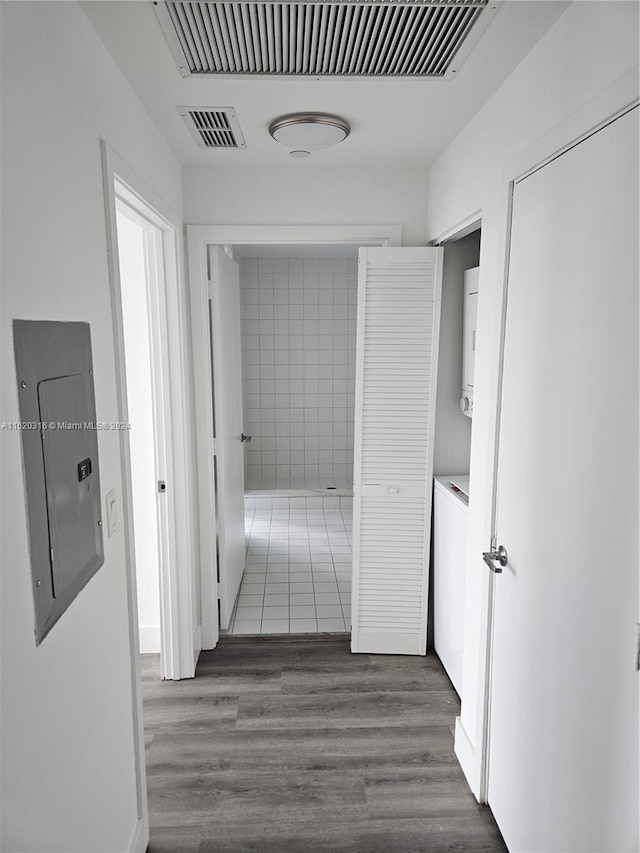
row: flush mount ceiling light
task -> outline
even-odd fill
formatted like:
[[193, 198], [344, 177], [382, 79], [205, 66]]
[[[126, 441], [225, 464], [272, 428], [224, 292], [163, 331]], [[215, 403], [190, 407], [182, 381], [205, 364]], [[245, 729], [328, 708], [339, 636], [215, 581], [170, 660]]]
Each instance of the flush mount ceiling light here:
[[350, 126], [345, 120], [337, 116], [318, 113], [298, 113], [284, 116], [274, 120], [269, 127], [269, 133], [277, 141], [289, 149], [291, 156], [298, 157], [310, 156], [311, 152], [332, 146], [346, 139], [350, 133]]

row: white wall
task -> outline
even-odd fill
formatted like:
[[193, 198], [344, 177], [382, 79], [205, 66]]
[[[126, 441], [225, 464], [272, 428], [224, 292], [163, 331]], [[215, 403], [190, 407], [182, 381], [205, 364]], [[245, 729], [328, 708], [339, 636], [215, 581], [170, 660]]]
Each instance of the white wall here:
[[337, 225], [366, 224], [401, 224], [403, 228], [403, 245], [413, 246], [424, 245], [426, 240], [426, 199], [428, 191], [428, 177], [425, 171], [401, 169], [375, 170], [344, 170], [315, 167], [299, 159], [291, 163], [289, 167], [276, 169], [254, 168], [226, 168], [185, 166], [183, 170], [184, 184], [185, 221], [190, 224], [217, 224], [250, 225], [266, 223], [272, 225], [328, 224]]
[[245, 488], [250, 489], [281, 488], [304, 488], [304, 484], [344, 487], [353, 478], [353, 441], [355, 398], [355, 379], [357, 258], [336, 257], [240, 258], [240, 271], [244, 428], [254, 438], [245, 448]]
[[117, 217], [118, 251], [120, 268], [128, 409], [128, 419], [131, 426], [129, 434], [135, 543], [136, 583], [140, 653], [161, 653], [160, 627], [160, 591], [158, 526], [154, 422], [154, 406], [152, 392], [152, 375], [147, 292], [147, 277], [145, 266], [144, 228], [119, 212]]
[[[91, 328], [98, 421], [117, 420], [117, 406], [100, 147], [103, 137], [175, 211], [181, 211], [181, 178], [179, 166], [118, 71], [76, 3], [0, 3], [2, 22], [2, 421], [19, 420], [11, 325], [12, 318], [89, 321]], [[14, 853], [111, 853], [130, 850], [138, 828], [132, 702], [131, 648], [123, 529], [105, 541], [105, 563], [40, 646], [36, 649], [19, 432], [2, 432], [2, 850]], [[98, 437], [102, 494], [114, 489], [121, 503], [119, 434], [102, 431]], [[144, 832], [136, 849], [144, 850]]]
[[512, 176], [509, 165], [517, 158], [521, 169], [532, 167], [623, 106], [637, 93], [638, 33], [638, 4], [623, 2], [575, 2], [483, 108], [435, 162], [430, 173], [429, 236], [436, 239], [479, 210], [482, 214], [479, 305], [471, 465], [471, 482], [464, 667], [461, 724], [457, 729], [456, 749], [475, 794], [481, 792], [480, 755], [483, 738], [483, 704], [486, 669], [486, 615], [488, 611], [489, 573], [482, 564], [481, 553], [489, 545], [491, 533], [491, 506], [500, 332], [507, 237], [508, 181]]

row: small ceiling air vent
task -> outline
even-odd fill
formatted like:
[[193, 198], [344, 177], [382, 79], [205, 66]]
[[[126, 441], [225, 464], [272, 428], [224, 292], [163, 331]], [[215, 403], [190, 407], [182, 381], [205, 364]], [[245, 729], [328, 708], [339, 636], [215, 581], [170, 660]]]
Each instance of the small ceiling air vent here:
[[247, 148], [234, 108], [230, 107], [195, 107], [179, 106], [177, 109], [199, 148], [225, 148], [229, 149], [238, 148]]
[[205, 0], [201, 3], [181, 0], [153, 0], [154, 8], [182, 76], [192, 75], [303, 77], [387, 77], [437, 79], [452, 79], [500, 4], [499, 0], [329, 0]]

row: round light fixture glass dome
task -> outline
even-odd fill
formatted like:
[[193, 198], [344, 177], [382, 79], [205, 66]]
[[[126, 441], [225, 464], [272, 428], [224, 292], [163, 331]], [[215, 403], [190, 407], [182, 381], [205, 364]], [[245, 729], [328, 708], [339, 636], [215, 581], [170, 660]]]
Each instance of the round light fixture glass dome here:
[[350, 126], [344, 119], [332, 115], [317, 113], [298, 113], [280, 117], [272, 122], [269, 128], [270, 135], [277, 141], [291, 150], [291, 155], [299, 157], [306, 156], [312, 152], [332, 146], [346, 139], [350, 132]]

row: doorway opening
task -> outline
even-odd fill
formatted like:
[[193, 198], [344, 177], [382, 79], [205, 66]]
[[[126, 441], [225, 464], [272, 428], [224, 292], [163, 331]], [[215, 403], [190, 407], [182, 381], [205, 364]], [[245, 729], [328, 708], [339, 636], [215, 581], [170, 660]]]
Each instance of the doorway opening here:
[[[299, 341], [278, 342], [278, 367], [289, 368], [289, 378], [284, 376], [285, 370], [279, 371], [279, 381], [288, 383], [288, 389], [281, 386], [276, 393], [276, 344], [275, 305], [289, 306], [288, 289], [304, 291], [304, 258], [317, 263], [317, 271], [308, 270], [309, 275], [320, 276], [320, 260], [331, 258], [332, 247], [337, 250], [337, 254], [348, 253], [355, 257], [357, 246], [395, 246], [401, 243], [401, 230], [398, 226], [193, 226], [187, 229], [188, 236], [192, 299], [192, 324], [195, 384], [199, 392], [196, 396], [196, 413], [198, 452], [201, 459], [210, 461], [205, 463], [206, 471], [201, 469], [199, 481], [202, 584], [202, 634], [203, 648], [215, 648], [221, 629], [228, 632], [242, 581], [248, 583], [247, 576], [253, 573], [261, 577], [252, 581], [261, 589], [243, 590], [243, 595], [257, 597], [253, 600], [243, 598], [244, 606], [257, 608], [261, 610], [245, 611], [241, 615], [251, 617], [241, 621], [254, 622], [254, 626], [245, 626], [253, 632], [257, 630], [255, 623], [259, 619], [261, 629], [265, 607], [284, 608], [277, 597], [285, 595], [285, 591], [270, 587], [267, 591], [267, 578], [270, 554], [272, 575], [286, 574], [276, 570], [277, 563], [286, 559], [288, 569], [294, 568], [293, 574], [307, 576], [291, 579], [289, 571], [286, 578], [269, 579], [269, 584], [287, 584], [288, 614], [288, 634], [291, 630], [291, 607], [311, 607], [315, 611], [297, 611], [293, 618], [314, 620], [314, 625], [294, 627], [294, 631], [309, 627], [318, 630], [318, 606], [336, 609], [335, 615], [327, 610], [321, 610], [320, 619], [340, 619], [340, 625], [331, 626], [331, 630], [348, 630], [344, 614], [350, 610], [348, 600], [349, 590], [345, 588], [351, 572], [350, 541], [351, 520], [349, 507], [339, 505], [343, 498], [352, 499], [348, 461], [348, 447], [335, 448], [328, 446], [322, 448], [326, 453], [322, 474], [332, 477], [327, 483], [320, 483], [320, 412], [316, 411], [308, 416], [315, 421], [316, 433], [311, 435], [308, 449], [316, 454], [312, 460], [307, 459], [307, 466], [316, 470], [305, 470], [305, 450], [304, 433], [298, 432], [302, 427], [291, 428], [292, 423], [304, 424], [304, 394], [314, 395], [316, 399], [308, 398], [309, 408], [320, 410], [320, 365], [333, 349], [327, 349], [327, 355], [320, 356], [319, 324], [312, 344], [314, 352], [307, 360], [317, 371], [318, 375], [310, 378], [319, 385], [305, 391], [304, 384], [305, 355]], [[217, 300], [215, 287], [212, 283], [216, 261], [223, 254], [237, 259], [236, 269], [239, 303], [240, 299], [240, 264], [253, 268], [248, 274], [259, 276], [260, 259], [263, 259], [263, 274], [272, 278], [260, 301], [259, 288], [253, 288], [256, 292], [246, 300], [249, 310], [243, 309], [245, 315], [242, 320], [251, 319], [259, 324], [248, 331], [271, 338], [262, 349], [272, 351], [266, 358], [267, 374], [272, 372], [272, 376], [263, 375], [266, 384], [263, 391], [261, 386], [260, 365], [260, 340], [257, 341], [257, 355], [248, 359], [258, 371], [245, 378], [245, 396], [252, 394], [265, 395], [265, 402], [271, 403], [266, 419], [256, 412], [251, 413], [259, 418], [258, 426], [262, 427], [262, 422], [276, 424], [276, 402], [286, 408], [303, 409], [302, 422], [298, 411], [293, 416], [296, 420], [279, 415], [283, 427], [279, 436], [274, 426], [267, 436], [266, 449], [260, 441], [260, 448], [256, 450], [258, 442], [243, 442], [240, 467], [244, 481], [245, 470], [244, 457], [246, 452], [247, 485], [266, 487], [249, 489], [253, 494], [247, 495], [247, 510], [251, 515], [248, 526], [249, 548], [253, 553], [246, 553], [247, 566], [253, 565], [253, 571], [243, 566], [236, 590], [232, 590], [231, 607], [226, 606], [226, 620], [222, 603], [218, 613], [218, 601], [222, 586], [222, 580], [227, 574], [221, 559], [218, 573], [218, 556], [225, 552], [221, 546], [226, 532], [224, 523], [216, 509], [228, 503], [213, 487], [215, 479], [219, 488], [223, 465], [223, 459], [217, 450], [225, 445], [225, 436], [220, 434], [218, 427], [221, 419], [217, 391], [224, 383], [224, 376], [216, 373], [215, 353], [217, 341], [221, 339], [219, 319], [216, 327]], [[289, 275], [289, 261], [292, 256], [296, 264], [303, 263], [294, 274], [302, 276], [299, 287], [285, 288], [283, 279], [277, 280], [273, 277]], [[292, 319], [288, 314], [277, 318], [280, 322], [289, 323], [291, 319], [302, 324], [302, 336], [304, 336], [304, 293], [301, 301], [297, 293]], [[316, 295], [306, 300], [311, 309], [308, 323], [320, 323], [319, 280], [316, 286]], [[241, 433], [246, 437], [254, 435], [255, 428], [246, 426], [241, 412], [236, 434], [238, 445]], [[291, 515], [304, 512], [305, 516], [305, 528], [292, 529]], [[299, 355], [293, 356], [295, 381], [304, 383], [291, 389], [291, 358], [289, 354], [294, 350], [302, 353], [302, 361]], [[324, 517], [325, 501], [332, 501], [333, 507], [328, 502], [325, 508], [341, 515], [329, 525]], [[316, 578], [319, 588], [315, 588], [313, 576], [313, 555], [318, 563], [326, 563], [315, 567], [318, 572], [332, 576]], [[318, 527], [310, 529], [308, 525], [308, 513], [323, 514], [322, 522], [317, 517], [311, 521]], [[267, 613], [275, 621], [287, 618], [280, 610]], [[261, 309], [263, 319], [274, 323], [271, 329], [259, 326]], [[248, 341], [244, 352], [254, 350], [256, 341]], [[344, 548], [341, 560], [334, 560], [331, 555]], [[314, 592], [332, 598], [316, 602]], [[302, 401], [294, 398], [295, 407], [291, 406], [291, 395], [302, 394]], [[340, 476], [343, 493], [338, 493], [336, 478]], [[333, 426], [330, 435], [327, 431], [323, 445], [333, 438]], [[242, 388], [243, 380], [239, 369], [237, 386]], [[255, 513], [268, 513], [269, 519], [259, 516], [256, 520]], [[275, 262], [280, 258], [280, 270], [275, 273]], [[280, 326], [277, 334], [285, 336], [285, 328]], [[348, 427], [343, 427], [343, 437], [346, 443]], [[339, 568], [340, 578], [336, 572], [336, 562], [344, 563]], [[345, 305], [348, 322], [349, 301], [347, 296]], [[291, 590], [292, 583], [312, 586], [303, 586]], [[307, 332], [312, 338], [314, 330], [308, 324]], [[306, 552], [292, 555], [291, 548]], [[286, 478], [286, 482], [277, 479], [278, 472]], [[286, 525], [281, 525], [285, 512], [288, 520]], [[348, 372], [348, 357], [341, 356], [346, 366]], [[259, 535], [262, 541], [258, 543], [251, 534]], [[291, 446], [292, 431], [297, 441]], [[348, 382], [348, 374], [339, 378]], [[340, 472], [334, 470], [334, 465], [340, 465]], [[266, 595], [275, 596], [266, 603]], [[287, 272], [282, 266], [287, 258]], [[247, 456], [252, 451], [261, 456]], [[313, 488], [303, 488], [311, 484], [314, 475]], [[288, 486], [287, 490], [276, 488], [282, 485]], [[291, 600], [291, 594], [302, 597]], [[263, 471], [263, 464], [272, 468]], [[330, 583], [331, 589], [320, 586]], [[341, 423], [349, 424], [346, 416]], [[326, 458], [331, 452], [331, 464]], [[277, 630], [275, 625], [265, 627]], [[260, 406], [247, 406], [256, 410]], [[291, 452], [297, 454], [292, 461]], [[214, 417], [214, 393], [216, 397]], [[323, 393], [330, 394], [328, 387]], [[283, 624], [278, 632], [285, 630]], [[328, 487], [321, 491], [322, 484]], [[296, 495], [290, 492], [295, 487]], [[280, 291], [276, 298], [276, 288]], [[332, 563], [330, 572], [328, 562]]]
[[[244, 483], [244, 571], [233, 602], [228, 610], [221, 601], [221, 633], [244, 634], [345, 632], [350, 630], [356, 327], [358, 244], [243, 244], [227, 250], [237, 266], [241, 362], [237, 380], [242, 388], [241, 432], [245, 440], [230, 451], [240, 453]], [[217, 290], [211, 312], [221, 346], [216, 346], [216, 330], [212, 329], [214, 400], [220, 401], [214, 421], [217, 442], [224, 441], [225, 421], [235, 402], [224, 387], [229, 377], [229, 327], [235, 309], [229, 306], [229, 295]], [[233, 288], [229, 273], [223, 271], [230, 261], [212, 259], [210, 267], [221, 272], [219, 287]], [[216, 371], [215, 354], [226, 364], [224, 371]], [[225, 475], [216, 470], [218, 492]]]
[[[214, 357], [212, 374], [215, 415], [212, 422], [219, 513], [216, 533], [221, 629], [239, 633], [334, 632], [350, 629], [352, 575], [362, 569], [352, 565], [351, 547], [353, 455], [349, 440], [354, 435], [356, 368], [356, 245], [296, 245], [288, 256], [282, 247], [244, 244], [236, 254], [246, 270], [242, 276], [231, 246], [205, 246], [208, 254], [210, 328], [205, 331]], [[411, 544], [403, 537], [404, 526], [396, 527], [397, 549], [384, 558], [369, 541], [371, 573], [367, 602], [378, 594], [378, 584], [389, 590], [362, 618], [381, 628], [372, 641], [377, 649], [396, 648], [388, 637], [397, 629], [397, 650], [426, 648], [426, 583], [429, 562], [424, 553], [425, 532], [417, 529], [430, 514], [431, 473], [424, 507], [421, 461], [430, 469], [428, 445], [433, 441], [433, 421], [425, 420], [425, 389], [430, 387], [430, 366], [437, 362], [437, 332], [431, 335], [429, 322], [439, 316], [438, 251], [431, 250], [366, 248], [367, 280], [372, 314], [360, 331], [379, 348], [365, 355], [359, 345], [360, 381], [371, 403], [371, 427], [361, 441], [360, 452], [369, 458], [365, 502], [374, 515], [390, 497], [400, 496], [388, 512], [410, 516]], [[242, 471], [242, 453], [246, 452], [247, 482], [266, 486], [248, 496], [249, 538], [245, 568], [237, 557], [238, 525], [228, 509], [236, 504], [237, 482], [229, 482], [229, 471]], [[242, 340], [245, 372], [244, 417], [236, 395], [243, 382], [236, 340]], [[398, 552], [403, 555], [399, 582], [389, 576], [383, 560], [396, 561]], [[255, 451], [243, 451], [244, 441], [257, 429], [260, 444]], [[396, 425], [407, 439], [389, 456]], [[419, 400], [407, 422], [397, 416], [414, 400]], [[374, 539], [380, 524], [369, 519], [367, 529]], [[413, 311], [419, 313], [424, 322], [408, 323]], [[368, 252], [383, 252], [371, 266]], [[413, 287], [424, 270], [424, 286]], [[418, 390], [416, 376], [424, 378]], [[336, 435], [343, 445], [335, 448]]]
[[157, 301], [163, 267], [161, 236], [159, 229], [119, 198], [116, 202], [117, 233], [125, 356], [126, 388], [130, 430], [131, 477], [138, 623], [140, 654], [162, 654], [161, 619], [161, 560], [167, 560], [166, 543], [162, 543], [164, 526], [162, 498], [159, 491], [161, 481], [158, 472], [166, 469], [162, 425], [163, 419], [160, 407], [162, 378], [157, 367], [161, 362], [159, 350], [161, 344], [154, 306]]
[[429, 639], [442, 662], [459, 696], [462, 692], [462, 673], [464, 649], [464, 624], [470, 483], [470, 460], [474, 402], [474, 379], [477, 306], [480, 272], [481, 221], [477, 220], [443, 241], [444, 253], [434, 455], [433, 557], [430, 612], [432, 616]]
[[[317, 577], [319, 595], [327, 595], [331, 599], [318, 601], [317, 606], [327, 608], [320, 611], [320, 619], [335, 619], [336, 622], [322, 627], [333, 630], [348, 630], [343, 616], [350, 606], [345, 574], [350, 577], [351, 559], [347, 553], [340, 554], [345, 564], [340, 569], [340, 578], [337, 575], [331, 558], [331, 544], [334, 548], [350, 549], [351, 519], [348, 517], [346, 525], [341, 512], [350, 513], [350, 507], [339, 505], [343, 498], [351, 500], [351, 478], [347, 467], [347, 429], [349, 428], [346, 413], [342, 413], [341, 442], [345, 446], [336, 449], [336, 463], [330, 446], [323, 449], [332, 462], [326, 462], [322, 474], [331, 475], [324, 493], [320, 489], [320, 341], [319, 342], [320, 296], [319, 296], [320, 259], [328, 260], [332, 255], [349, 253], [354, 264], [358, 245], [397, 245], [400, 241], [400, 229], [396, 226], [353, 226], [348, 228], [340, 226], [289, 226], [278, 227], [248, 226], [238, 228], [195, 226], [188, 229], [190, 267], [192, 270], [192, 323], [194, 340], [194, 371], [197, 386], [204, 392], [196, 397], [199, 457], [215, 460], [215, 465], [209, 465], [208, 477], [201, 477], [199, 496], [200, 497], [201, 556], [202, 556], [202, 636], [203, 648], [214, 648], [221, 629], [228, 630], [240, 588], [241, 577], [233, 593], [230, 608], [227, 601], [226, 618], [223, 601], [218, 614], [218, 596], [221, 591], [222, 580], [228, 573], [221, 564], [219, 573], [217, 558], [225, 553], [221, 547], [226, 533], [224, 519], [216, 512], [216, 497], [219, 508], [224, 503], [211, 487], [215, 477], [219, 486], [223, 476], [223, 460], [217, 451], [226, 441], [219, 431], [219, 423], [224, 420], [219, 407], [219, 390], [224, 385], [227, 370], [216, 375], [216, 340], [224, 336], [220, 334], [220, 325], [214, 329], [218, 302], [211, 282], [217, 252], [219, 258], [224, 246], [229, 257], [235, 254], [238, 264], [236, 266], [239, 290], [239, 264], [253, 269], [248, 273], [258, 276], [257, 269], [262, 255], [264, 275], [271, 275], [270, 288], [265, 288], [261, 303], [257, 288], [254, 288], [254, 295], [247, 297], [247, 308], [243, 308], [243, 322], [247, 319], [258, 320], [258, 326], [247, 331], [260, 331], [259, 325], [261, 307], [263, 319], [275, 324], [274, 310], [276, 297], [284, 308], [289, 305], [289, 282], [287, 281], [287, 288], [278, 287], [278, 296], [275, 293], [275, 261], [279, 258], [282, 269], [283, 259], [287, 259], [287, 273], [277, 273], [281, 276], [288, 274], [289, 257], [296, 262], [291, 264], [300, 270], [293, 274], [300, 276], [299, 286], [290, 289], [304, 291], [304, 260], [316, 262], [310, 266], [317, 266], [315, 296], [307, 298], [308, 313], [315, 316], [307, 316], [307, 332], [312, 337], [311, 323], [318, 324], [313, 345], [314, 354], [306, 358], [310, 368], [306, 373], [318, 372], [312, 379], [319, 385], [305, 392], [316, 397], [306, 400], [316, 405], [307, 407], [316, 410], [310, 416], [315, 421], [310, 430], [309, 452], [315, 455], [307, 457], [307, 482], [304, 481], [304, 433], [298, 431], [304, 426], [304, 347], [300, 347], [300, 340], [291, 341], [283, 328], [279, 326], [278, 367], [290, 369], [288, 379], [284, 376], [284, 370], [279, 370], [279, 382], [287, 381], [288, 386], [277, 400], [278, 404], [287, 403], [286, 409], [291, 410], [291, 357], [287, 354], [295, 350], [297, 354], [293, 356], [295, 383], [303, 383], [301, 388], [297, 384], [292, 392], [301, 396], [293, 400], [294, 408], [302, 411], [302, 422], [298, 411], [292, 416], [299, 419], [293, 422], [301, 425], [293, 428], [294, 449], [290, 442], [292, 432], [289, 410], [284, 424], [284, 415], [280, 415], [282, 426], [280, 436], [275, 434], [275, 427], [267, 427], [266, 446], [255, 452], [260, 454], [260, 462], [273, 468], [262, 471], [256, 456], [247, 456], [247, 485], [265, 485], [269, 481], [269, 490], [251, 489], [254, 493], [247, 496], [247, 511], [252, 515], [248, 534], [259, 535], [260, 522], [268, 522], [268, 533], [275, 533], [279, 542], [249, 541], [250, 551], [259, 549], [259, 553], [246, 553], [248, 564], [254, 563], [254, 572], [265, 574], [259, 580], [252, 581], [262, 587], [261, 590], [243, 590], [243, 595], [261, 595], [262, 606], [259, 623], [262, 623], [263, 607], [283, 608], [284, 604], [276, 603], [282, 601], [282, 598], [271, 599], [265, 604], [266, 595], [282, 596], [284, 592], [270, 587], [267, 592], [267, 565], [269, 564], [269, 552], [271, 551], [272, 567], [275, 566], [274, 558], [282, 560], [288, 554], [294, 562], [287, 565], [299, 571], [292, 572], [306, 577], [270, 579], [269, 584], [287, 583], [287, 593], [301, 597], [292, 600], [288, 596], [288, 616], [291, 619], [290, 607], [314, 608], [313, 616], [310, 611], [296, 611], [294, 619], [313, 619], [314, 625], [300, 626], [318, 628], [311, 557], [324, 558], [325, 565], [316, 567], [319, 573], [331, 574], [331, 577]], [[271, 349], [265, 360], [267, 369], [263, 374], [273, 373], [272, 376], [265, 376], [265, 395], [272, 398], [264, 401], [273, 405], [265, 407], [272, 410], [264, 418], [258, 414], [260, 406], [249, 406], [257, 411], [251, 414], [258, 417], [260, 428], [263, 422], [276, 424], [276, 356], [275, 325], [270, 329], [263, 325], [262, 332], [268, 337], [270, 332], [271, 340], [261, 341], [268, 346], [261, 349]], [[304, 338], [304, 295], [296, 294], [291, 319], [287, 307], [287, 316], [278, 317], [279, 322], [288, 324], [292, 320], [303, 324], [295, 333], [302, 332], [299, 337]], [[305, 527], [292, 532], [294, 542], [291, 541], [291, 524], [280, 530], [275, 530], [273, 513], [278, 525], [284, 513], [305, 513]], [[260, 396], [260, 364], [250, 355], [249, 360], [254, 362], [253, 367], [258, 367], [258, 375], [247, 376], [245, 381], [259, 384], [245, 385], [245, 395], [256, 393]], [[306, 511], [323, 515], [322, 520], [315, 517], [312, 522], [325, 528], [312, 530], [307, 526]], [[263, 442], [246, 442], [241, 456], [241, 471], [244, 480], [244, 455]], [[251, 619], [239, 620], [254, 622], [253, 626], [245, 626], [256, 631], [255, 620], [258, 615], [256, 610], [241, 613], [242, 616], [251, 616]], [[288, 490], [277, 489], [283, 481], [276, 482], [276, 473], [286, 474]], [[339, 518], [332, 519], [328, 528], [324, 514], [326, 500], [326, 509], [335, 512]], [[326, 426], [323, 444], [328, 444], [333, 439], [333, 427], [329, 420], [330, 433]], [[253, 435], [242, 420], [235, 433]], [[339, 492], [333, 464], [340, 464], [340, 484], [343, 487]], [[242, 600], [246, 607], [260, 607], [256, 598]], [[348, 321], [349, 302], [347, 295], [340, 313], [346, 313], [345, 322]], [[268, 614], [274, 619], [284, 619], [282, 610], [269, 611]], [[315, 490], [301, 488], [315, 475]], [[341, 368], [349, 369], [345, 348], [340, 358], [343, 362]], [[270, 512], [269, 520], [260, 516], [256, 519], [252, 514]], [[295, 554], [291, 557], [291, 547], [307, 551], [303, 554]], [[254, 341], [246, 341], [245, 351], [248, 353]], [[324, 553], [312, 554], [312, 540], [316, 551], [324, 549]], [[238, 371], [238, 386], [243, 387], [241, 372]], [[333, 366], [328, 362], [322, 372], [327, 372]], [[303, 586], [292, 590], [290, 584], [296, 583]], [[348, 382], [348, 375], [340, 376], [341, 382]], [[333, 372], [324, 378], [333, 382]], [[331, 410], [331, 419], [333, 418], [333, 405], [324, 407]], [[298, 556], [305, 561], [303, 565], [297, 563]], [[327, 349], [324, 360], [334, 348]], [[296, 495], [289, 492], [296, 485]], [[277, 280], [278, 285], [285, 285], [282, 279]], [[280, 471], [276, 472], [278, 460], [280, 462]], [[271, 274], [264, 269], [271, 265]], [[347, 390], [338, 392], [347, 397]], [[255, 352], [260, 353], [260, 341]], [[215, 395], [216, 416], [213, 413]], [[291, 451], [297, 454], [291, 461]], [[292, 629], [290, 620], [287, 633]], [[321, 587], [326, 583], [331, 589]], [[273, 574], [285, 574], [273, 570]], [[255, 314], [251, 319], [245, 315]], [[211, 393], [211, 399], [207, 400], [208, 393]], [[259, 522], [254, 529], [253, 522]], [[331, 559], [331, 573], [328, 564]], [[261, 558], [266, 557], [266, 565]], [[355, 312], [355, 300], [352, 309]], [[249, 465], [255, 466], [249, 471]], [[286, 351], [284, 341], [287, 340]], [[286, 460], [282, 454], [288, 455]], [[341, 408], [346, 409], [346, 403]]]
[[326, 245], [253, 245], [236, 247], [240, 284], [244, 430], [251, 439], [244, 444], [245, 510], [247, 545], [245, 573], [229, 629], [232, 633], [312, 633], [350, 631], [356, 328], [358, 246], [354, 244]]

